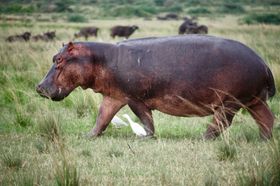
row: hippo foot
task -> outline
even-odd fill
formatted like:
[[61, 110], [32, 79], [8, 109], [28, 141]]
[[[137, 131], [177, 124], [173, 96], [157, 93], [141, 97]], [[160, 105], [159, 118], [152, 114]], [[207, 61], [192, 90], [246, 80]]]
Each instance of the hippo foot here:
[[204, 132], [203, 139], [206, 140], [215, 140], [218, 136], [218, 135], [214, 133], [210, 133], [206, 132], [205, 134]]
[[91, 132], [83, 134], [83, 137], [84, 139], [93, 140], [101, 136], [101, 134], [97, 134]]
[[272, 137], [272, 133], [261, 133], [260, 136], [261, 141], [267, 141], [271, 139]]
[[152, 134], [151, 135], [141, 136], [140, 135], [140, 139], [145, 140], [154, 139], [155, 140], [158, 138]]

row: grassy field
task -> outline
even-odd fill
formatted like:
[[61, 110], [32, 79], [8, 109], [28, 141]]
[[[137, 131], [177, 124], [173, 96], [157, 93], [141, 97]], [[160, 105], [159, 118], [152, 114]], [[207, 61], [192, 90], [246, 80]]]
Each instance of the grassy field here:
[[[239, 112], [235, 118], [233, 124], [221, 137], [214, 141], [204, 141], [201, 137], [207, 126], [211, 121], [212, 117], [196, 118], [184, 118], [168, 116], [157, 111], [153, 112], [156, 130], [156, 139], [143, 140], [135, 137], [130, 128], [117, 129], [110, 125], [102, 137], [94, 140], [85, 139], [84, 135], [94, 126], [98, 107], [102, 97], [91, 90], [84, 91], [79, 88], [61, 102], [54, 102], [40, 97], [35, 91], [35, 86], [44, 76], [52, 64], [52, 56], [61, 48], [62, 43], [66, 43], [73, 38], [73, 33], [83, 26], [95, 25], [101, 28], [100, 37], [89, 39], [93, 41], [114, 43], [122, 39], [112, 40], [109, 35], [109, 28], [116, 24], [136, 24], [141, 28], [131, 38], [151, 36], [159, 36], [176, 35], [181, 21], [160, 22], [155, 20], [145, 21], [141, 19], [125, 20], [93, 20], [87, 23], [45, 22], [0, 22], [0, 110], [0, 185], [151, 185], [273, 185], [280, 182], [280, 58], [279, 54], [280, 46], [280, 27], [267, 25], [238, 25], [238, 16], [227, 16], [223, 17], [203, 18], [198, 22], [208, 25], [210, 34], [238, 40], [253, 48], [267, 63], [271, 68], [275, 79], [278, 92], [275, 97], [268, 102], [275, 116], [274, 138], [270, 141], [264, 142], [259, 139], [257, 124], [246, 111]], [[29, 31], [35, 34], [56, 29], [57, 39], [53, 42], [20, 42], [8, 43], [4, 41], [8, 34], [14, 34]], [[118, 115], [128, 113], [134, 120], [138, 120], [128, 108], [123, 108]]]

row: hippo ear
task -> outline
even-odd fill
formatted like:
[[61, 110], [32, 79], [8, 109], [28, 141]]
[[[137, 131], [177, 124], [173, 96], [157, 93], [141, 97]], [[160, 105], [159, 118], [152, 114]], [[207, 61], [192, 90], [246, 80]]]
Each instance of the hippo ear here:
[[71, 52], [74, 48], [74, 44], [70, 41], [67, 46], [68, 53], [69, 52]]

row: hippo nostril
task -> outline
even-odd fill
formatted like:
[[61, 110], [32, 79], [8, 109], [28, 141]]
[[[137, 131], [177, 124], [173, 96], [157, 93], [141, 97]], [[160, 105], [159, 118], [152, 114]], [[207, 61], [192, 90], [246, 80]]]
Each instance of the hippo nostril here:
[[42, 93], [42, 88], [40, 84], [36, 86], [36, 90], [39, 94]]

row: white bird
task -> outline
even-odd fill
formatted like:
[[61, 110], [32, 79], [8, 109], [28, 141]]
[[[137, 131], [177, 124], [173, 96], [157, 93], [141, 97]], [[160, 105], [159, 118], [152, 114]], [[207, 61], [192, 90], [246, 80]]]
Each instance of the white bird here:
[[129, 116], [128, 114], [124, 114], [123, 117], [127, 119], [133, 132], [138, 136], [146, 136], [147, 134], [147, 133], [141, 125], [133, 121], [132, 120]]
[[112, 120], [111, 119], [111, 123], [116, 127], [119, 128], [123, 126], [127, 126], [129, 125], [117, 116], [114, 116]]

